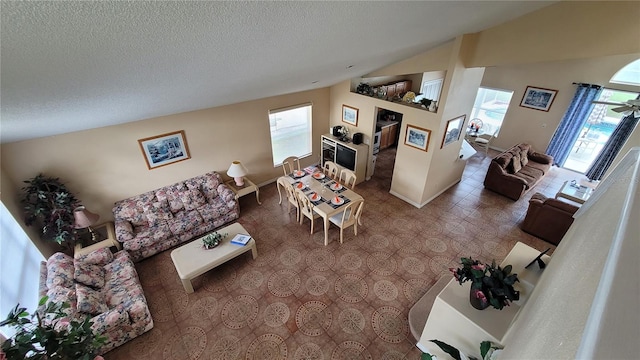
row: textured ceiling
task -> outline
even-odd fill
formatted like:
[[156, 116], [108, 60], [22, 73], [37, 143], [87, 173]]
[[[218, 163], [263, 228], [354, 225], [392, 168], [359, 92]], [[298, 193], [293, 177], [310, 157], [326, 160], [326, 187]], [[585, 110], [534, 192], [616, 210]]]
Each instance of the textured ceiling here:
[[4, 143], [94, 128], [328, 86], [402, 60], [451, 40], [460, 34], [477, 32], [546, 6], [551, 2], [527, 1], [328, 2], [280, 2], [134, 1], [62, 2], [56, 1], [26, 2], [2, 1], [0, 34], [1, 88], [0, 141]]

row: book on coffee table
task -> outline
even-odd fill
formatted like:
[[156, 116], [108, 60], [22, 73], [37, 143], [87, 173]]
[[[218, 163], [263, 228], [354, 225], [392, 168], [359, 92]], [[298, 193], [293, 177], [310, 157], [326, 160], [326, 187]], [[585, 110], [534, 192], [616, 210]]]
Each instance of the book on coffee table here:
[[232, 244], [240, 245], [243, 246], [247, 244], [251, 239], [251, 236], [250, 236], [246, 234], [237, 234], [231, 241]]

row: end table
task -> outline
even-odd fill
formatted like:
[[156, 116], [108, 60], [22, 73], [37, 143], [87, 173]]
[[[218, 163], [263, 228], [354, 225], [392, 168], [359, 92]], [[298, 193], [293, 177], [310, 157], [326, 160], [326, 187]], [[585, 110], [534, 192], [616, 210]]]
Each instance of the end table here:
[[95, 250], [106, 247], [116, 247], [116, 249], [121, 250], [121, 245], [116, 239], [115, 232], [115, 228], [113, 222], [107, 222], [93, 227], [94, 232], [97, 234], [98, 238], [97, 242], [83, 248], [83, 241], [77, 241], [74, 250], [74, 257], [78, 257], [89, 253]]
[[233, 179], [226, 181], [225, 184], [234, 192], [236, 200], [245, 195], [255, 192], [256, 196], [257, 204], [261, 205], [259, 198], [259, 187], [246, 177], [244, 177], [244, 186], [238, 187]]

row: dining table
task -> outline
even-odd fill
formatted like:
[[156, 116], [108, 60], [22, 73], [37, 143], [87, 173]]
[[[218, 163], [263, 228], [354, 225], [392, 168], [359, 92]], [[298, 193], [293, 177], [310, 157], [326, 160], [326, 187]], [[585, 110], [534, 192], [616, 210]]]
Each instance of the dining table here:
[[310, 199], [314, 206], [313, 209], [323, 220], [324, 228], [324, 245], [328, 246], [328, 236], [329, 220], [333, 215], [338, 214], [345, 210], [349, 203], [354, 201], [363, 200], [362, 196], [321, 172], [309, 173], [302, 171], [296, 171], [286, 176], [285, 176], [294, 188], [298, 188]]

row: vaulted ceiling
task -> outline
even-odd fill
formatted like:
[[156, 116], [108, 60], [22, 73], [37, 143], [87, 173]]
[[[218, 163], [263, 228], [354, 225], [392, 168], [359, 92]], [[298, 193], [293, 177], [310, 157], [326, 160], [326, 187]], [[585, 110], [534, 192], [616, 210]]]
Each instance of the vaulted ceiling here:
[[547, 1], [369, 1], [340, 2], [314, 1], [309, 2], [129, 1], [64, 2], [52, 1], [33, 2], [1, 1], [0, 57], [1, 95], [0, 142], [5, 143], [106, 126], [329, 86], [364, 74], [420, 53], [453, 39], [460, 34], [477, 32], [513, 19], [551, 4]]

